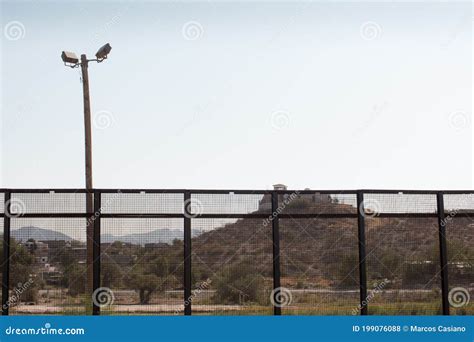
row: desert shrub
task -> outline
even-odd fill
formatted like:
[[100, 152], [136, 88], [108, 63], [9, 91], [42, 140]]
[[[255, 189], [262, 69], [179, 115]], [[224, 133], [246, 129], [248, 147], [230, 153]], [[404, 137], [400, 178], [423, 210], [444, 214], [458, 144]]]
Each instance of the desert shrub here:
[[344, 255], [341, 260], [341, 261], [336, 267], [336, 279], [335, 283], [336, 287], [343, 288], [350, 288], [358, 286], [359, 282], [358, 267], [358, 256], [355, 254], [351, 254], [349, 255]]
[[287, 205], [285, 206], [288, 208], [300, 210], [306, 209], [310, 207], [311, 207], [312, 203], [310, 200], [303, 198], [296, 198], [292, 200], [289, 200]]
[[76, 296], [80, 294], [84, 294], [86, 287], [86, 275], [87, 273], [85, 265], [73, 264], [68, 267], [68, 268], [64, 270], [63, 275], [61, 281], [62, 285], [68, 289], [68, 294], [72, 296]]
[[241, 263], [232, 265], [227, 267], [219, 273], [215, 282], [216, 292], [213, 298], [213, 302], [221, 304], [239, 304], [239, 305], [251, 303], [266, 304], [269, 300], [265, 295], [262, 276], [258, 273], [256, 269], [247, 262], [243, 262]]

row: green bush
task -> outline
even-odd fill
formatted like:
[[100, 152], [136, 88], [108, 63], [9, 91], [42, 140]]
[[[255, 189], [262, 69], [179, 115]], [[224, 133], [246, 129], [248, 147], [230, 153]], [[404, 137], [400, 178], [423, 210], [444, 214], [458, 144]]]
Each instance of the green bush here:
[[262, 304], [263, 305], [269, 303], [269, 297], [265, 295], [264, 284], [262, 277], [253, 266], [250, 266], [249, 262], [242, 263], [229, 266], [219, 273], [215, 282], [216, 292], [213, 298], [213, 302], [221, 304], [231, 304], [240, 305], [254, 303]]

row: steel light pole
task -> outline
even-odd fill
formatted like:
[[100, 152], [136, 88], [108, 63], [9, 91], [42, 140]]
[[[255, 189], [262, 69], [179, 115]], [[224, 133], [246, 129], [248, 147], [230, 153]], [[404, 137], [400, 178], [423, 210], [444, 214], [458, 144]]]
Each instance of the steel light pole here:
[[[93, 200], [92, 155], [92, 144], [91, 121], [90, 96], [89, 89], [88, 63], [92, 61], [99, 63], [107, 59], [112, 47], [107, 43], [97, 51], [95, 59], [87, 59], [86, 55], [82, 54], [79, 61], [75, 53], [63, 51], [61, 57], [65, 65], [72, 68], [81, 67], [82, 75], [84, 114], [85, 142], [85, 172], [86, 200], [86, 210], [88, 217], [92, 217], [93, 213]], [[94, 236], [94, 226], [93, 221], [87, 218], [86, 239], [87, 255], [86, 259], [87, 269], [87, 286], [86, 291], [91, 294], [94, 288], [93, 279], [93, 268], [94, 256], [93, 252]]]

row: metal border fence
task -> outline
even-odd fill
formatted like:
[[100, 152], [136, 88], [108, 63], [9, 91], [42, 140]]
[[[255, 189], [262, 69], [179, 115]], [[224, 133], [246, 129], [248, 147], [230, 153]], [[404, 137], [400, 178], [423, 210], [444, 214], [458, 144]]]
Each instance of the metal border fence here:
[[[3, 222], [2, 315], [9, 315], [8, 301], [10, 294], [10, 263], [11, 217], [15, 215], [11, 210], [11, 199], [14, 194], [77, 194], [92, 195], [94, 199], [93, 212], [86, 212], [86, 204], [81, 212], [26, 212], [20, 216], [27, 218], [84, 218], [93, 221], [93, 292], [100, 287], [100, 271], [101, 219], [112, 218], [169, 218], [182, 219], [184, 229], [183, 238], [184, 254], [183, 280], [184, 298], [184, 315], [192, 315], [192, 303], [188, 299], [192, 294], [192, 244], [192, 219], [198, 218], [209, 219], [268, 219], [271, 226], [272, 252], [272, 274], [274, 290], [281, 287], [280, 242], [280, 219], [323, 219], [340, 218], [353, 219], [357, 224], [358, 229], [357, 242], [358, 258], [359, 312], [362, 316], [369, 314], [367, 275], [366, 212], [364, 205], [364, 197], [376, 194], [397, 195], [431, 195], [436, 197], [436, 210], [417, 211], [405, 210], [401, 212], [377, 212], [377, 218], [429, 218], [436, 219], [438, 224], [439, 283], [443, 315], [450, 315], [450, 305], [448, 299], [449, 283], [445, 217], [449, 214], [444, 203], [444, 195], [474, 195], [473, 190], [463, 191], [373, 190], [303, 190], [299, 191], [285, 190], [188, 190], [130, 189], [95, 189], [89, 193], [84, 189], [0, 189], [0, 195], [3, 194], [4, 210], [0, 211], [0, 216]], [[174, 212], [153, 211], [141, 212], [103, 212], [102, 207], [102, 198], [104, 194], [181, 194], [183, 199], [183, 210]], [[301, 195], [351, 195], [356, 197], [356, 210], [352, 212], [309, 212], [291, 213], [279, 209], [282, 195], [290, 195], [295, 192]], [[212, 196], [229, 195], [261, 195], [270, 198], [270, 212], [215, 212], [209, 211], [195, 212], [191, 204], [193, 195], [207, 195]], [[95, 315], [100, 315], [100, 307], [91, 303], [91, 312]], [[274, 304], [273, 311], [274, 315], [281, 315], [282, 311], [280, 306]]]

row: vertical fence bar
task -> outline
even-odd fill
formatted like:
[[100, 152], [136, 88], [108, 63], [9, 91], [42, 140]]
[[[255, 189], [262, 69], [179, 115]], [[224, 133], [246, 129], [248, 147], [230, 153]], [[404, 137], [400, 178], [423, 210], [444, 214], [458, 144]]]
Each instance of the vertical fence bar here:
[[281, 307], [282, 306], [278, 305], [280, 296], [278, 295], [279, 289], [281, 286], [280, 276], [281, 278], [280, 269], [280, 243], [279, 226], [278, 203], [278, 192], [273, 191], [271, 195], [272, 222], [272, 231], [273, 253], [273, 302], [275, 303], [274, 308], [274, 315], [281, 315]]
[[184, 258], [184, 315], [191, 315], [192, 310], [191, 305], [191, 287], [192, 285], [191, 276], [191, 219], [192, 215], [191, 210], [191, 195], [190, 191], [185, 191], [184, 196]]
[[[94, 256], [94, 226], [93, 222], [94, 210], [93, 190], [87, 187], [85, 196], [86, 204], [86, 243], [86, 292], [90, 299], [92, 298], [94, 286], [94, 276], [93, 272]], [[90, 308], [88, 308], [88, 313], [90, 313]]]
[[442, 303], [442, 311], [443, 315], [450, 315], [450, 309], [448, 297], [449, 288], [448, 279], [448, 265], [447, 256], [446, 233], [446, 225], [444, 203], [444, 194], [441, 192], [437, 192], [437, 203], [439, 242], [440, 268], [441, 283]]
[[93, 300], [93, 315], [100, 315], [100, 306], [96, 304], [99, 301], [95, 298], [99, 295], [95, 291], [100, 288], [100, 248], [101, 238], [100, 240], [101, 233], [100, 228], [101, 205], [101, 193], [95, 190], [94, 194], [94, 198], [93, 202], [94, 206], [94, 212], [92, 216], [87, 218], [94, 221], [92, 222], [93, 226], [93, 259]]
[[360, 311], [361, 315], [368, 315], [367, 290], [367, 282], [366, 259], [366, 248], [365, 225], [365, 215], [364, 200], [364, 196], [363, 192], [359, 191], [357, 193], [358, 223], [358, 236], [359, 258], [359, 275], [360, 285], [359, 283], [360, 291]]
[[4, 195], [4, 220], [3, 243], [3, 260], [2, 293], [2, 315], [9, 315], [9, 310], [8, 303], [9, 299], [10, 267], [10, 206], [11, 194], [8, 190]]

